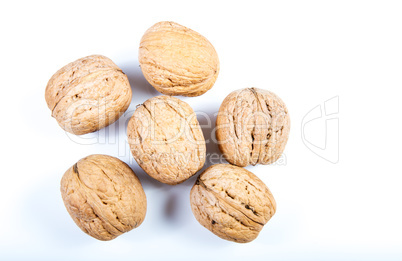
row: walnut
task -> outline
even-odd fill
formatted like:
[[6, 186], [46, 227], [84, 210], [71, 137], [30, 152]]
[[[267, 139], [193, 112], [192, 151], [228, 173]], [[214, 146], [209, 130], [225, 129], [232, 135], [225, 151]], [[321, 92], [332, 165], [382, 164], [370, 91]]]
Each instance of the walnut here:
[[174, 185], [182, 182], [188, 179], [204, 166], [206, 151], [206, 147], [203, 134], [194, 112], [188, 104], [174, 97], [166, 96], [158, 96], [150, 99], [139, 105], [130, 120], [127, 128], [128, 140], [133, 156], [142, 169], [152, 177], [163, 183]]
[[192, 212], [201, 225], [208, 229], [216, 235], [224, 239], [240, 243], [245, 243], [254, 240], [265, 225], [275, 213], [276, 209], [276, 203], [273, 196], [267, 187], [257, 176], [243, 168], [227, 164], [217, 164], [209, 167], [199, 176], [190, 193], [190, 197]]
[[96, 131], [116, 121], [127, 109], [131, 101], [132, 93], [130, 85], [126, 75], [122, 71], [119, 67], [106, 57], [99, 55], [92, 55], [77, 60], [65, 66], [59, 70], [52, 76], [47, 85], [45, 96], [48, 107], [52, 111], [52, 115], [64, 130], [74, 134], [80, 135]]
[[110, 240], [139, 226], [144, 220], [147, 206], [145, 193], [138, 178], [128, 165], [116, 158], [104, 155], [91, 155], [79, 161], [66, 171], [61, 181], [61, 192], [64, 203], [70, 215], [81, 230], [93, 237], [100, 240]]
[[219, 60], [216, 51], [210, 42], [204, 37], [195, 31], [173, 22], [159, 22], [148, 29], [142, 37], [139, 49], [139, 62], [143, 73], [148, 82], [156, 89], [160, 92], [167, 95], [198, 96], [203, 94], [213, 86], [219, 73]]
[[280, 157], [283, 152], [288, 139], [290, 127], [290, 120], [287, 108], [282, 100], [272, 92], [265, 90], [254, 88], [245, 88], [231, 93], [226, 97], [220, 107], [216, 122], [216, 135], [219, 147], [228, 162], [235, 165], [244, 167], [250, 164], [254, 165], [259, 164], [269, 164], [274, 162]]

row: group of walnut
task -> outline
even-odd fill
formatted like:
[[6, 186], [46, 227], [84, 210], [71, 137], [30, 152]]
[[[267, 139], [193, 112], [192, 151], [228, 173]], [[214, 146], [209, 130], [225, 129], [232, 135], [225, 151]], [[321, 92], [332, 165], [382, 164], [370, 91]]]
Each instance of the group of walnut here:
[[[140, 41], [139, 60], [142, 72], [149, 83], [164, 95], [153, 97], [137, 107], [128, 124], [127, 130], [128, 140], [133, 157], [144, 171], [156, 180], [171, 185], [179, 184], [197, 173], [204, 165], [206, 158], [206, 146], [203, 134], [193, 109], [185, 102], [171, 96], [199, 96], [211, 89], [219, 73], [219, 62], [217, 54], [211, 43], [199, 33], [173, 22], [160, 22], [148, 29]], [[250, 165], [274, 163], [281, 155], [288, 139], [290, 124], [287, 108], [281, 99], [270, 91], [254, 88], [247, 88], [232, 92], [223, 101], [216, 120], [216, 136], [220, 150], [229, 164], [218, 164], [210, 166], [199, 176], [190, 192], [191, 208], [196, 219], [205, 227], [221, 238], [237, 242], [249, 242], [255, 239], [263, 227], [275, 213], [276, 203], [267, 186], [255, 175], [242, 167]], [[140, 225], [145, 217], [147, 205], [146, 196], [138, 178], [129, 166], [115, 157], [104, 155], [91, 155], [80, 160], [66, 171], [61, 181], [61, 192], [64, 203], [73, 220], [85, 233], [100, 240], [110, 240]], [[131, 88], [127, 77], [120, 68], [109, 59], [100, 55], [92, 55], [77, 60], [63, 67], [52, 76], [47, 85], [45, 98], [52, 115], [64, 130], [78, 135], [94, 132], [116, 121], [129, 107], [132, 96]]]

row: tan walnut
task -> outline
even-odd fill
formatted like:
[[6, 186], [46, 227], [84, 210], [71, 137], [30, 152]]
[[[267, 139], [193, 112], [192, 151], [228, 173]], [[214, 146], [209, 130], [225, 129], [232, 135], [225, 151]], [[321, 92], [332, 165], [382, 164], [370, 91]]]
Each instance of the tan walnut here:
[[128, 79], [121, 69], [108, 58], [100, 55], [92, 55], [77, 60], [68, 64], [59, 70], [52, 76], [47, 85], [45, 95], [46, 101], [49, 108], [52, 112], [52, 116], [64, 130], [77, 135], [85, 134], [96, 131], [113, 123], [126, 111], [131, 101], [132, 93]]
[[220, 107], [216, 122], [216, 135], [220, 149], [227, 161], [232, 164], [243, 167], [248, 165], [265, 164], [269, 164], [275, 162], [282, 154], [288, 139], [290, 127], [290, 118], [285, 103], [278, 96], [271, 92], [266, 90], [254, 88], [245, 88], [230, 93], [224, 100]]
[[166, 95], [197, 96], [201, 95], [208, 91], [214, 84], [219, 72], [219, 61], [217, 53], [211, 43], [204, 37], [195, 31], [173, 22], [158, 22], [146, 31], [141, 40], [139, 50], [139, 62], [143, 73], [148, 82], [157, 90]]
[[129, 121], [127, 129], [128, 139], [133, 156], [142, 169], [153, 178], [161, 182], [172, 185], [180, 183], [188, 179], [204, 166], [206, 151], [206, 147], [203, 134], [195, 114], [191, 107], [186, 103], [174, 97], [168, 96], [158, 96], [150, 99], [139, 105]]
[[192, 212], [201, 225], [208, 229], [216, 235], [224, 239], [240, 243], [250, 242], [256, 238], [263, 227], [270, 219], [274, 214], [276, 210], [276, 203], [273, 196], [267, 187], [257, 176], [243, 168], [227, 164], [210, 165], [198, 178], [190, 193], [190, 197]]
[[82, 231], [95, 238], [101, 240], [111, 240], [122, 234], [131, 230], [139, 226], [143, 221], [145, 217], [147, 205], [146, 196], [139, 180], [129, 166], [117, 158], [105, 155], [91, 155], [80, 160], [66, 171], [61, 181], [61, 194], [67, 210], [74, 221]]

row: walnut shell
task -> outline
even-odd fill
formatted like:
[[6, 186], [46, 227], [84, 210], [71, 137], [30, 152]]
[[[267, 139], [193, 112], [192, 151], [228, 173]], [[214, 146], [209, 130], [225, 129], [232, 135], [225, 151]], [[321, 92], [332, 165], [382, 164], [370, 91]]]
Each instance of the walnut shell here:
[[122, 234], [131, 230], [139, 226], [143, 221], [145, 217], [147, 204], [146, 200], [146, 196], [139, 180], [129, 166], [117, 158], [105, 155], [92, 155], [82, 159], [66, 171], [61, 181], [61, 194], [65, 205], [71, 217], [82, 231], [95, 238], [101, 240], [111, 240]]
[[245, 243], [254, 240], [265, 225], [275, 213], [276, 209], [276, 203], [274, 197], [266, 186], [259, 178], [249, 171], [239, 167], [228, 164], [217, 164], [209, 167], [199, 176], [190, 193], [191, 208], [194, 215], [201, 225], [208, 229], [216, 235], [224, 239], [240, 243]]
[[259, 164], [269, 164], [274, 162], [280, 157], [283, 152], [288, 139], [290, 127], [290, 118], [285, 103], [277, 96], [273, 93], [266, 90], [254, 88], [245, 88], [231, 93], [226, 97], [220, 107], [216, 122], [216, 137], [218, 141], [219, 148], [228, 162], [235, 165], [244, 167], [250, 164], [254, 165]]
[[198, 96], [203, 94], [213, 86], [219, 73], [219, 61], [217, 53], [211, 43], [204, 37], [195, 31], [173, 22], [158, 22], [146, 31], [141, 40], [139, 51], [139, 62], [143, 73], [148, 82], [157, 90], [162, 93], [168, 95], [194, 96]]
[[188, 179], [204, 166], [206, 154], [206, 147], [203, 134], [195, 114], [191, 107], [186, 103], [174, 97], [166, 96], [158, 96], [150, 99], [139, 105], [129, 121], [127, 129], [128, 139], [133, 156], [142, 169], [152, 177], [161, 182], [172, 185], [180, 183]]
[[131, 101], [132, 93], [128, 79], [121, 69], [108, 58], [100, 55], [92, 55], [77, 60], [68, 64], [56, 72], [49, 81], [46, 88], [45, 98], [48, 106], [52, 112], [52, 116], [64, 130], [77, 135], [85, 134], [96, 131], [113, 123], [126, 111]]

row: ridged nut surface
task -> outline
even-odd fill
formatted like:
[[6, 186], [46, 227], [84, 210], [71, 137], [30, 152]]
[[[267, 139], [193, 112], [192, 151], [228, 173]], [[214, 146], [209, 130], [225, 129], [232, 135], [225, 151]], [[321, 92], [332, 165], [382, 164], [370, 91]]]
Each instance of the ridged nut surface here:
[[135, 174], [128, 165], [116, 158], [104, 155], [91, 155], [80, 160], [66, 171], [61, 181], [61, 194], [67, 210], [74, 221], [81, 230], [93, 237], [100, 240], [111, 240], [122, 234], [131, 230], [139, 226], [143, 221], [145, 217], [147, 205], [145, 193], [139, 180]]
[[56, 72], [49, 81], [46, 88], [45, 97], [48, 107], [52, 111], [52, 115], [64, 130], [77, 135], [85, 134], [96, 131], [113, 123], [126, 111], [131, 101], [132, 93], [130, 85], [127, 77], [117, 65], [107, 57], [99, 55], [92, 55], [77, 60], [68, 64]]
[[148, 82], [157, 90], [166, 95], [197, 96], [201, 95], [210, 89], [214, 84], [219, 72], [219, 61], [218, 56], [213, 46], [207, 39], [195, 31], [173, 22], [159, 22], [146, 31], [141, 40], [139, 50], [139, 62], [143, 73]]
[[239, 167], [228, 164], [217, 164], [209, 167], [201, 174], [192, 188], [190, 194], [191, 207], [194, 215], [200, 224], [218, 236], [224, 239], [240, 243], [250, 242], [256, 238], [264, 226], [274, 214], [276, 210], [276, 203], [272, 194], [263, 182], [251, 172]]
[[127, 130], [128, 140], [132, 154], [136, 161], [145, 172], [155, 179], [166, 184], [174, 185], [182, 182], [188, 179], [204, 166], [206, 151], [206, 147], [204, 137], [195, 113], [191, 107], [185, 102], [170, 96], [157, 96], [146, 101], [137, 107], [128, 124]]
[[231, 93], [226, 97], [220, 107], [216, 122], [216, 137], [221, 151], [228, 162], [235, 165], [244, 167], [248, 165], [265, 164], [269, 164], [275, 162], [282, 154], [288, 139], [290, 128], [290, 118], [285, 103], [278, 96], [271, 92], [266, 90], [254, 88], [245, 88]]

